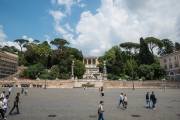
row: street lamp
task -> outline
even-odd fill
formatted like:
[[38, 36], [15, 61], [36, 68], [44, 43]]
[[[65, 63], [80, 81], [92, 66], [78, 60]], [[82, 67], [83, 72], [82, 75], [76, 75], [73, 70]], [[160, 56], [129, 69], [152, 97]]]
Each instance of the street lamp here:
[[71, 70], [72, 68], [71, 74], [72, 72], [71, 76], [71, 79], [74, 80], [74, 59], [72, 62]]
[[[47, 68], [48, 62], [48, 58], [49, 54], [50, 53], [46, 54], [47, 59], [46, 68], [46, 76], [48, 73], [48, 69]], [[46, 79], [48, 78], [45, 78], [45, 82], [44, 89], [46, 89]]]
[[133, 60], [133, 55], [132, 53], [132, 58], [131, 62], [132, 66], [132, 77], [133, 87], [133, 91], [134, 89], [134, 85], [133, 72], [133, 62], [132, 64]]

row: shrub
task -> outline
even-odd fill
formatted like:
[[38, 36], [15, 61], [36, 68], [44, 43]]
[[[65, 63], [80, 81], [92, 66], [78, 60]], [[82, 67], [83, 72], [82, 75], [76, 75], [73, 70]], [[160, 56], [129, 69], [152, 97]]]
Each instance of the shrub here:
[[144, 82], [145, 78], [145, 77], [141, 77], [141, 78]]

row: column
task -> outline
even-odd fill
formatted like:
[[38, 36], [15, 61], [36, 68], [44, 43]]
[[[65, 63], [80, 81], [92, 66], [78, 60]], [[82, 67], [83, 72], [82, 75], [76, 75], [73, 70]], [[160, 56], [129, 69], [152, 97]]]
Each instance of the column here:
[[86, 62], [88, 66], [88, 59], [86, 59]]
[[91, 59], [91, 66], [93, 63], [93, 59]]

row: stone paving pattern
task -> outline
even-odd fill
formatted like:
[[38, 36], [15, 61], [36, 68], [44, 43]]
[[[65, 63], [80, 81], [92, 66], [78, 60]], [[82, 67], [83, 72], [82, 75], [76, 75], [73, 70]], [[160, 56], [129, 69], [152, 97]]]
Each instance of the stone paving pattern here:
[[[88, 89], [84, 90], [80, 88], [68, 89], [60, 89], [50, 88], [46, 89], [40, 88], [28, 88], [28, 96], [20, 97], [21, 104], [20, 102], [19, 107], [21, 114], [19, 115], [7, 115], [7, 120], [97, 120], [98, 118], [97, 112], [100, 99], [104, 101], [104, 108], [105, 112], [104, 114], [105, 120], [164, 120], [180, 120], [180, 116], [175, 114], [180, 114], [180, 89], [166, 89], [166, 92], [162, 89], [134, 89], [136, 90], [128, 89], [104, 89], [105, 95], [104, 97], [101, 97], [98, 89]], [[151, 92], [154, 91], [157, 98], [156, 110], [145, 108], [145, 95], [147, 91]], [[128, 100], [128, 106], [127, 110], [117, 109], [117, 106], [119, 102], [119, 96], [121, 92], [127, 94]], [[21, 91], [21, 88], [16, 88], [12, 90], [12, 94], [10, 97], [11, 102], [8, 104], [12, 107], [8, 109], [7, 114], [10, 110], [13, 106], [13, 103], [16, 93]], [[0, 93], [4, 90], [8, 91], [8, 88], [0, 88]], [[48, 115], [58, 115], [55, 117], [48, 117]], [[130, 115], [138, 115], [141, 117], [133, 117]], [[16, 112], [16, 109], [13, 111]]]

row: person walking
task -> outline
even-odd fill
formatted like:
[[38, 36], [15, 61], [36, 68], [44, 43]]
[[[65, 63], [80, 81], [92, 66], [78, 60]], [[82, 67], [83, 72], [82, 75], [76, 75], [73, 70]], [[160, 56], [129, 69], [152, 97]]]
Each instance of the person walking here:
[[98, 108], [98, 120], [104, 120], [103, 113], [105, 112], [103, 108], [104, 102], [105, 101], [100, 101], [100, 104]]
[[149, 92], [147, 92], [146, 97], [146, 108], [150, 108], [150, 101]]
[[4, 98], [5, 96], [5, 92], [4, 90], [1, 94], [0, 98]]
[[20, 114], [18, 106], [18, 103], [21, 103], [19, 100], [20, 93], [17, 93], [17, 96], [16, 96], [14, 101], [14, 105], [10, 112], [9, 111], [9, 115], [11, 115], [13, 110], [14, 110], [15, 106], [17, 110], [17, 114]]
[[12, 89], [11, 87], [8, 88], [9, 96], [10, 96]]
[[6, 112], [7, 112], [7, 108], [10, 108], [8, 104], [8, 102], [11, 102], [7, 99], [9, 99], [9, 95], [6, 95], [6, 98], [4, 98], [3, 103], [4, 113], [4, 117]]
[[104, 91], [102, 89], [101, 94], [101, 96], [104, 97]]
[[120, 98], [119, 104], [117, 108], [119, 109], [120, 107], [121, 102], [124, 108], [124, 103], [123, 102], [124, 98], [123, 97], [123, 93], [121, 93]]
[[127, 100], [127, 96], [128, 95], [124, 94], [124, 108], [127, 109], [127, 104], [128, 104]]
[[5, 111], [3, 107], [3, 102], [4, 98], [2, 96], [0, 99], [0, 113], [3, 120], [7, 120], [4, 118], [4, 111]]
[[25, 92], [25, 96], [29, 95], [27, 94], [28, 90], [26, 87]]
[[21, 93], [21, 94], [23, 98], [24, 88], [22, 88]]
[[156, 109], [155, 106], [157, 100], [153, 91], [150, 97], [151, 102], [152, 100], [152, 108], [155, 109]]

